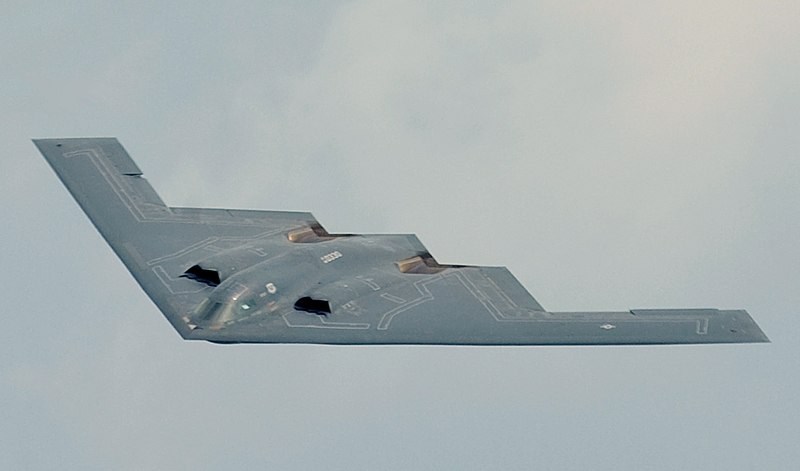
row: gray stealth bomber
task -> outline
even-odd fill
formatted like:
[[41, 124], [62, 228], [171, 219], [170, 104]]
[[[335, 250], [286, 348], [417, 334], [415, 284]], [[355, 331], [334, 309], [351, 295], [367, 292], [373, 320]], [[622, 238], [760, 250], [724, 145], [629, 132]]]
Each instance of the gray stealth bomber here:
[[115, 138], [38, 139], [33, 141], [75, 199], [145, 291], [183, 338], [223, 343], [416, 344], [485, 345], [563, 345], [769, 342], [765, 335], [745, 310], [689, 309], [637, 309], [625, 312], [546, 312], [506, 268], [439, 264], [414, 235], [376, 235], [328, 234], [310, 213], [299, 212], [180, 208], [166, 206]]

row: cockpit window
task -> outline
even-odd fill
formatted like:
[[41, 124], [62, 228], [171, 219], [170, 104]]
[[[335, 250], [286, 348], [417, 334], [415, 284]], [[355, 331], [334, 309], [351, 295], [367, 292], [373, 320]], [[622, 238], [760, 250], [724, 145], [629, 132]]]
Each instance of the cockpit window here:
[[192, 318], [196, 324], [208, 324], [219, 325], [228, 323], [238, 319], [252, 316], [259, 307], [257, 300], [250, 291], [248, 287], [240, 283], [236, 283], [229, 286], [218, 288], [211, 299], [206, 299], [198, 305]]
[[235, 302], [223, 303], [205, 300], [198, 307], [194, 318], [195, 322], [206, 324], [223, 324], [235, 320], [236, 318], [251, 314], [256, 308], [255, 302], [251, 300], [246, 302], [234, 303]]
[[212, 321], [219, 316], [220, 313], [223, 308], [223, 304], [217, 302], [213, 302], [208, 300], [204, 300], [198, 308], [197, 311], [197, 321]]

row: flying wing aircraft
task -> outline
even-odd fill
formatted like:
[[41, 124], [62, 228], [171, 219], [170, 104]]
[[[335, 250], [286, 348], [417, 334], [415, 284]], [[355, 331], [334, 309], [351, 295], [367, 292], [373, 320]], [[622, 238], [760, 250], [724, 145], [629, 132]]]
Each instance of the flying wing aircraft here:
[[328, 233], [310, 213], [169, 207], [159, 197], [119, 142], [113, 138], [34, 139], [36, 146], [136, 280], [183, 338], [221, 343], [415, 344], [488, 345], [563, 345], [769, 342], [746, 310], [690, 309], [635, 309], [623, 312], [547, 312], [506, 268], [439, 264], [413, 234], [362, 235]]

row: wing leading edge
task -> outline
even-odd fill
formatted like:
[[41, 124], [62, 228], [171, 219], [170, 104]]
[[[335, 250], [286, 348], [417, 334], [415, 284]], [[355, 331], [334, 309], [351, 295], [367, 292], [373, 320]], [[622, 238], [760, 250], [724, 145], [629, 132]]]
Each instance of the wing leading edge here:
[[[33, 141], [83, 210], [145, 291], [183, 338], [225, 343], [422, 344], [479, 345], [583, 345], [769, 342], [766, 336], [745, 310], [689, 309], [635, 310], [620, 312], [546, 312], [506, 268], [438, 265], [414, 235], [335, 236], [328, 234], [310, 213], [300, 212], [175, 208], [165, 205], [119, 142], [112, 138], [81, 138], [77, 139], [41, 139]], [[308, 313], [282, 302], [269, 301], [276, 292], [275, 284], [256, 278], [261, 288], [251, 290], [254, 301], [244, 304], [234, 295], [238, 307], [255, 305], [264, 300], [264, 307], [215, 324], [198, 321], [198, 312], [221, 292], [246, 293], [248, 288], [236, 280], [246, 280], [248, 266], [270, 266], [264, 274], [302, 269], [299, 296], [330, 301], [330, 313]], [[218, 271], [198, 265], [205, 260], [237, 261], [243, 275], [220, 280]], [[298, 254], [315, 263], [293, 261], [287, 254]]]
[[180, 276], [193, 260], [259, 239], [317, 224], [310, 213], [295, 212], [181, 208], [173, 208], [165, 205], [119, 142], [113, 138], [75, 138], [71, 139], [36, 139], [35, 144], [88, 217], [142, 287], [182, 336], [187, 336], [190, 332], [183, 318], [207, 296], [209, 290]]

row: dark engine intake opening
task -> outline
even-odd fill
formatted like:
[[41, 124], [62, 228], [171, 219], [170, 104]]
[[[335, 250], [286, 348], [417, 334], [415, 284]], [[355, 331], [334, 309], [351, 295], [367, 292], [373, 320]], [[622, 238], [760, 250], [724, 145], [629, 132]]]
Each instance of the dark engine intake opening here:
[[326, 315], [331, 313], [331, 310], [329, 302], [325, 300], [319, 300], [308, 297], [302, 297], [295, 302], [294, 307], [295, 310], [303, 311], [321, 315]]
[[218, 286], [221, 282], [218, 271], [210, 269], [204, 269], [198, 265], [194, 265], [184, 272], [180, 277], [184, 277], [190, 279], [206, 284], [213, 287]]

